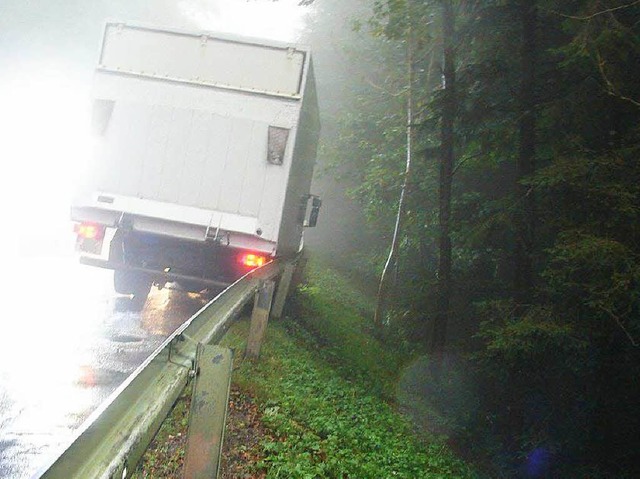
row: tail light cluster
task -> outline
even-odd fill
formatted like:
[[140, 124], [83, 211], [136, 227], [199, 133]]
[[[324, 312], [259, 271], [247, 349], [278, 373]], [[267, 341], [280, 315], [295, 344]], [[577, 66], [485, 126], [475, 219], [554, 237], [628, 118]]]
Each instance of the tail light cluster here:
[[91, 223], [79, 223], [81, 224], [76, 224], [74, 230], [78, 237], [84, 239], [99, 241], [104, 239], [105, 233], [105, 226]]
[[93, 254], [97, 255], [101, 254], [106, 228], [105, 226], [93, 223], [80, 223], [75, 225], [74, 230], [77, 235], [76, 242], [76, 251], [83, 253]]

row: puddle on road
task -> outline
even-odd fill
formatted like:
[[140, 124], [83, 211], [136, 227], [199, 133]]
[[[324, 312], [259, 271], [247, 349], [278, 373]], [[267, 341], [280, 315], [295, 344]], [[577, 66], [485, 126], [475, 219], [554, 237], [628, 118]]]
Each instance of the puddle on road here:
[[133, 343], [142, 342], [144, 339], [140, 337], [132, 335], [120, 334], [118, 334], [113, 336], [109, 336], [109, 340], [110, 339], [115, 342], [122, 343]]
[[108, 386], [112, 387], [121, 383], [125, 380], [129, 373], [110, 369], [98, 368], [93, 368], [89, 366], [81, 367], [81, 373], [76, 381], [76, 385], [84, 387]]

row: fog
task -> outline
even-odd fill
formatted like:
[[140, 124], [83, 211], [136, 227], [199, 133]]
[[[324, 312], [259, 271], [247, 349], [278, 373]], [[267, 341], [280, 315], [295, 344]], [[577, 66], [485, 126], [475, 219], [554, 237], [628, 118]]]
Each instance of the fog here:
[[0, 157], [5, 170], [0, 176], [0, 212], [4, 221], [3, 233], [0, 237], [0, 255], [5, 263], [13, 258], [71, 254], [73, 247], [73, 234], [68, 212], [74, 187], [83, 175], [88, 156], [91, 152], [91, 139], [88, 129], [92, 71], [96, 60], [105, 20], [118, 20], [177, 28], [219, 31], [286, 41], [296, 41], [304, 27], [304, 19], [311, 9], [298, 6], [297, 0], [264, 1], [214, 0], [171, 1], [113, 0], [51, 2], [47, 0], [3, 0], [0, 4], [0, 57], [3, 67], [0, 71]]

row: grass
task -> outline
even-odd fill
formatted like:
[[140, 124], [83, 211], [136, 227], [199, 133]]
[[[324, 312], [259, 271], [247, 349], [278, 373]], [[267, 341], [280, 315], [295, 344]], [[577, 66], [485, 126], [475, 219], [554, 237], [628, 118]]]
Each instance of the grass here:
[[[369, 386], [358, 381], [350, 381], [337, 374], [333, 367], [304, 346], [297, 334], [281, 322], [270, 326], [260, 362], [240, 361], [235, 378], [237, 384], [258, 398], [263, 411], [263, 422], [272, 433], [274, 439], [263, 442], [264, 457], [255, 467], [257, 471], [265, 471], [267, 478], [454, 478], [473, 477], [470, 468], [454, 456], [441, 441], [434, 440], [427, 445], [418, 439], [409, 423], [387, 403], [371, 392]], [[240, 348], [249, 325], [240, 322], [228, 335], [227, 344]]]
[[[474, 477], [473, 471], [449, 450], [441, 438], [417, 436], [412, 425], [396, 410], [388, 399], [394, 397], [398, 373], [405, 358], [389, 350], [373, 336], [370, 322], [365, 318], [371, 316], [370, 303], [337, 274], [310, 263], [307, 272], [308, 283], [298, 289], [290, 319], [270, 323], [260, 362], [237, 360], [234, 380], [237, 385], [257, 398], [262, 408], [263, 422], [271, 432], [272, 438], [263, 442], [264, 457], [255, 467], [269, 478], [454, 478]], [[242, 352], [248, 328], [248, 322], [241, 322], [233, 327], [225, 340], [228, 346]]]
[[405, 359], [396, 352], [391, 352], [374, 336], [372, 321], [366, 318], [373, 318], [373, 301], [361, 294], [343, 277], [334, 271], [323, 268], [316, 263], [310, 262], [306, 269], [307, 283], [299, 287], [293, 303], [295, 320], [312, 340], [307, 342], [307, 346], [317, 350], [344, 376], [367, 384], [373, 392], [391, 400], [395, 395], [395, 384], [398, 373]]
[[180, 477], [185, 454], [186, 439], [191, 393], [191, 387], [187, 386], [186, 390], [177, 401], [169, 417], [164, 421], [153, 442], [143, 457], [142, 464], [130, 478], [134, 479], [147, 479]]

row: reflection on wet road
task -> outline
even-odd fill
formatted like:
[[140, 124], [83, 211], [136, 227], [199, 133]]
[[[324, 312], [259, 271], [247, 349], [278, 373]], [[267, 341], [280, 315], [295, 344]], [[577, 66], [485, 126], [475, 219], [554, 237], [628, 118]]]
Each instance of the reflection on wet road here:
[[3, 301], [0, 317], [2, 328], [2, 344], [0, 348], [0, 477], [22, 478], [31, 476], [49, 456], [53, 455], [71, 439], [73, 433], [96, 407], [181, 324], [204, 304], [204, 298], [175, 291], [153, 289], [143, 310], [137, 313], [127, 308], [127, 298], [116, 295], [112, 289], [112, 272], [79, 265], [74, 257], [59, 258], [31, 258], [4, 270], [0, 283]]

